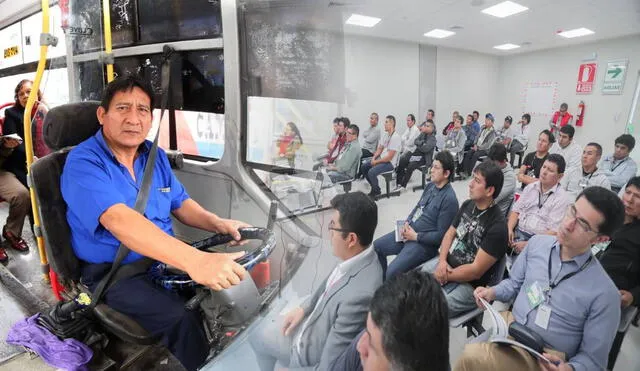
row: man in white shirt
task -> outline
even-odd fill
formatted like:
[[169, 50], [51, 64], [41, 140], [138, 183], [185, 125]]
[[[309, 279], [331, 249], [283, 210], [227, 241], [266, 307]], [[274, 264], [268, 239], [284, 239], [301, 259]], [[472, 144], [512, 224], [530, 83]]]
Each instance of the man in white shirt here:
[[633, 159], [629, 155], [635, 146], [635, 138], [629, 134], [624, 134], [615, 139], [615, 150], [613, 154], [605, 157], [599, 167], [604, 171], [610, 182], [611, 188], [614, 192], [619, 192], [629, 179], [636, 175], [637, 169], [637, 165]]
[[585, 146], [581, 160], [582, 166], [571, 170], [561, 180], [562, 187], [567, 191], [568, 196], [571, 201], [575, 200], [580, 193], [586, 188], [592, 186], [599, 186], [607, 189], [611, 189], [609, 180], [604, 172], [597, 167], [602, 154], [602, 147], [597, 143], [592, 142]]
[[289, 312], [283, 317], [265, 318], [250, 341], [261, 371], [273, 371], [277, 361], [288, 370], [294, 371], [313, 370], [326, 370], [365, 326], [369, 305], [374, 293], [382, 284], [383, 272], [374, 249], [370, 247], [377, 224], [377, 206], [373, 200], [360, 191], [336, 196], [331, 202], [333, 213], [328, 225], [333, 253], [341, 261], [334, 269], [326, 280], [318, 286], [313, 294], [299, 306]]
[[579, 168], [581, 165], [582, 147], [573, 141], [575, 129], [572, 125], [567, 125], [562, 127], [561, 127], [558, 134], [556, 143], [554, 143], [549, 152], [551, 154], [557, 153], [563, 156], [566, 164], [566, 173], [568, 173], [575, 168]]
[[515, 130], [512, 126], [512, 122], [513, 120], [511, 116], [505, 116], [503, 127], [496, 131], [497, 135], [496, 143], [497, 142], [504, 144], [506, 148], [509, 148], [515, 134]]
[[401, 139], [399, 134], [395, 130], [396, 121], [394, 115], [388, 115], [385, 120], [384, 128], [385, 132], [376, 151], [371, 159], [364, 162], [361, 167], [363, 174], [371, 186], [371, 190], [368, 196], [375, 197], [381, 194], [377, 177], [381, 174], [393, 170], [397, 164], [399, 155], [401, 148]]
[[[415, 139], [420, 135], [420, 131], [416, 123], [414, 114], [409, 114], [406, 119], [407, 126], [407, 130], [405, 130], [401, 137], [401, 147], [402, 147], [398, 163], [396, 167], [397, 179], [400, 179], [400, 175], [404, 174], [404, 170], [408, 166], [411, 157], [416, 148]], [[398, 171], [402, 168], [402, 174]]]
[[515, 155], [519, 153], [524, 151], [528, 144], [529, 126], [531, 119], [531, 117], [528, 113], [523, 114], [521, 119], [514, 130], [514, 135], [512, 139], [511, 144], [509, 148], [510, 158], [510, 163], [513, 168], [514, 165]]

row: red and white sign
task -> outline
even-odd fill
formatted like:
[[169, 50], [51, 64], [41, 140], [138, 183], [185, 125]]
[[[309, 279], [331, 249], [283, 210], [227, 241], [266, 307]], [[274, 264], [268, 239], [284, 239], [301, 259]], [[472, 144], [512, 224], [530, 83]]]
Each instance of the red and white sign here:
[[585, 63], [580, 65], [579, 69], [576, 89], [576, 93], [583, 94], [589, 94], [592, 92], [596, 74], [596, 63]]

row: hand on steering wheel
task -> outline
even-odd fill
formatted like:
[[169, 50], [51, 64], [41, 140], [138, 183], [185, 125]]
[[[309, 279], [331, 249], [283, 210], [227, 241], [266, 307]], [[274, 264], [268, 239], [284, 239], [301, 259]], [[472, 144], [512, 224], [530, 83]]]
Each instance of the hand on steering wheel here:
[[197, 283], [217, 291], [239, 284], [246, 274], [246, 270], [239, 264], [235, 260], [240, 258], [245, 255], [245, 252], [230, 253], [205, 253], [187, 270], [187, 274]]

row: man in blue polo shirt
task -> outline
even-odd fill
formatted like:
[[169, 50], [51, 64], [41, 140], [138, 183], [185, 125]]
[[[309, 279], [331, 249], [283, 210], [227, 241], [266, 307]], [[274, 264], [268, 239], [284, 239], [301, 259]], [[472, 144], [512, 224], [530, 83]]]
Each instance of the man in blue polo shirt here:
[[[81, 263], [81, 280], [93, 291], [102, 278], [110, 269], [121, 241], [131, 250], [122, 264], [138, 263], [144, 257], [163, 262], [187, 272], [194, 280], [215, 290], [220, 290], [238, 284], [247, 272], [233, 260], [244, 254], [213, 254], [202, 252], [174, 238], [171, 222], [171, 214], [184, 224], [209, 231], [232, 234], [237, 241], [241, 238], [237, 228], [246, 225], [240, 222], [221, 218], [207, 211], [189, 197], [184, 188], [172, 172], [165, 151], [158, 149], [147, 207], [143, 216], [133, 209], [152, 144], [145, 139], [152, 125], [152, 95], [150, 87], [145, 83], [132, 77], [115, 79], [106, 87], [102, 102], [96, 113], [102, 129], [70, 152], [65, 165], [61, 181], [62, 195], [68, 207], [67, 218], [71, 231], [72, 246]], [[139, 274], [119, 280], [105, 292], [104, 300], [109, 306], [133, 319], [162, 342], [188, 370], [195, 370], [207, 357], [209, 350], [205, 334], [197, 314], [184, 309], [185, 302], [183, 298], [152, 283], [143, 269]]]

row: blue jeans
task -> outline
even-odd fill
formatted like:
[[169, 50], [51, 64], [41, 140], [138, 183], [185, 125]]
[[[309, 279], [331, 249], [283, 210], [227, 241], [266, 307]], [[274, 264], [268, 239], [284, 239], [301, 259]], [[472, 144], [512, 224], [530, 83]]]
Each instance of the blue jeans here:
[[[374, 248], [377, 254], [383, 270], [383, 278], [388, 279], [398, 274], [407, 272], [415, 268], [439, 254], [437, 248], [430, 246], [424, 246], [416, 241], [398, 242], [395, 241], [395, 232], [393, 231], [374, 241]], [[397, 255], [388, 267], [387, 266], [387, 255]]]
[[341, 172], [335, 171], [328, 171], [327, 173], [332, 182], [335, 183], [352, 179], [349, 175]]
[[363, 169], [363, 173], [365, 177], [371, 186], [371, 192], [377, 194], [381, 193], [377, 177], [382, 173], [394, 170], [393, 164], [387, 162], [378, 164], [372, 167], [369, 160], [362, 165]]
[[[468, 283], [459, 283], [455, 286], [451, 285], [447, 287], [443, 287], [443, 292], [447, 300], [449, 311], [449, 318], [455, 317], [463, 314], [476, 308], [477, 306], [473, 295], [474, 287]], [[424, 272], [433, 273], [435, 270], [439, 262], [439, 256], [426, 262], [420, 269]]]

